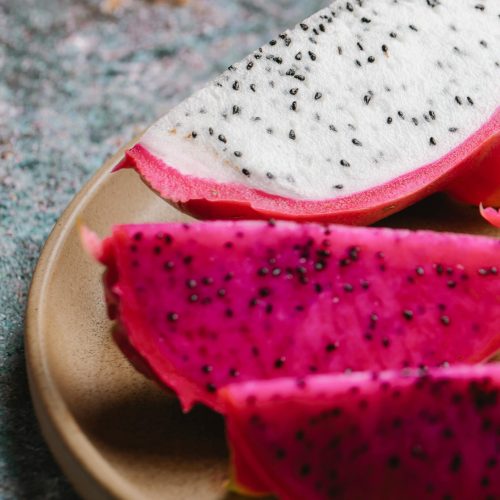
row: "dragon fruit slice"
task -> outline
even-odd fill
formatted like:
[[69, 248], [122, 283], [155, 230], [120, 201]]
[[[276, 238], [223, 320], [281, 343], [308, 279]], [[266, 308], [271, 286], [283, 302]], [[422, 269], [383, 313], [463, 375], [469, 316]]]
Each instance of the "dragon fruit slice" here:
[[434, 192], [445, 189], [464, 201], [500, 207], [500, 4], [495, 0], [427, 0], [407, 1], [381, 0], [337, 1], [254, 52], [165, 115], [147, 131], [118, 167], [134, 167], [146, 183], [163, 197], [190, 213], [203, 218], [278, 218], [363, 224], [378, 220]]
[[231, 446], [235, 482], [246, 490], [276, 494], [283, 500], [339, 498], [384, 500], [436, 498], [471, 499], [500, 498], [500, 364], [476, 367], [458, 367], [419, 372], [383, 372], [379, 374], [321, 375], [298, 380], [292, 378], [234, 384], [220, 391], [225, 404], [228, 437]]
[[400, 230], [250, 221], [232, 222], [223, 221], [188, 224], [134, 225], [116, 226], [111, 236], [98, 245], [91, 232], [84, 235], [88, 248], [107, 268], [104, 279], [110, 315], [120, 323], [114, 337], [137, 368], [176, 391], [186, 411], [197, 401], [221, 410], [216, 390], [232, 382], [348, 370], [369, 370], [424, 365], [433, 366], [446, 362], [480, 362], [500, 349], [500, 274], [500, 239]]

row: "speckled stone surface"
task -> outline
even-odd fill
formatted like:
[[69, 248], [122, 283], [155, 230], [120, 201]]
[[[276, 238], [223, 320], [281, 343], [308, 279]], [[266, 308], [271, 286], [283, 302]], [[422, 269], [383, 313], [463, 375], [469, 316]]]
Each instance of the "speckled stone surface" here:
[[23, 319], [29, 284], [40, 250], [54, 223], [73, 196], [105, 159], [150, 122], [230, 64], [273, 36], [329, 2], [322, 0], [191, 0], [186, 7], [174, 8], [163, 3], [149, 3], [142, 0], [125, 0], [122, 9], [111, 14], [103, 12], [99, 0], [0, 0], [0, 480], [0, 499], [74, 498], [75, 494], [54, 462], [39, 432], [30, 401], [24, 364], [23, 339]]

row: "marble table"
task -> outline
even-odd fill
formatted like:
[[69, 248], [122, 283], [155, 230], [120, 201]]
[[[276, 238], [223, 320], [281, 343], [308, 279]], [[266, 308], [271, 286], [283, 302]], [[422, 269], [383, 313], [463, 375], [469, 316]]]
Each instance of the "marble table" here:
[[56, 220], [73, 196], [107, 157], [154, 119], [233, 62], [283, 29], [328, 3], [322, 0], [190, 0], [186, 6], [175, 8], [165, 3], [140, 0], [123, 0], [120, 10], [104, 12], [100, 0], [0, 0], [0, 498], [67, 499], [77, 497], [56, 465], [39, 432], [29, 396], [23, 352], [23, 319], [30, 280], [42, 246]]

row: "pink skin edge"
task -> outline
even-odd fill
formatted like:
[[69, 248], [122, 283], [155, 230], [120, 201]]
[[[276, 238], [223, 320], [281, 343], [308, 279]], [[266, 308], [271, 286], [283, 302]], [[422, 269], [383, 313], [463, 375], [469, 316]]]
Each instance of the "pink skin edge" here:
[[491, 207], [485, 208], [484, 209], [483, 204], [480, 204], [480, 212], [483, 218], [489, 222], [489, 223], [495, 227], [500, 228], [500, 210], [497, 210]]
[[[198, 385], [191, 382], [183, 375], [178, 373], [165, 357], [160, 354], [155, 344], [150, 341], [150, 333], [142, 324], [138, 313], [139, 307], [129, 300], [126, 305], [119, 299], [122, 293], [121, 286], [127, 285], [119, 282], [119, 278], [114, 257], [113, 238], [102, 240], [92, 231], [84, 226], [79, 228], [82, 245], [87, 253], [108, 268], [103, 277], [106, 293], [106, 302], [110, 319], [115, 319], [118, 323], [113, 332], [113, 338], [120, 349], [134, 367], [146, 377], [157, 382], [163, 389], [168, 388], [175, 392], [180, 401], [182, 409], [186, 413], [192, 408], [195, 402], [203, 404], [221, 413], [223, 409], [220, 400], [214, 396], [210, 397]], [[114, 237], [119, 235], [115, 229]]]
[[[358, 225], [371, 223], [403, 209], [421, 199], [439, 191], [447, 190], [459, 199], [467, 199], [465, 190], [469, 191], [478, 168], [495, 182], [484, 183], [479, 192], [481, 199], [467, 201], [478, 204], [481, 200], [493, 205], [500, 199], [500, 185], [496, 182], [498, 175], [498, 152], [500, 148], [500, 107], [498, 107], [490, 119], [476, 132], [449, 153], [438, 160], [399, 177], [387, 183], [362, 192], [332, 200], [299, 200], [270, 194], [235, 183], [219, 183], [213, 180], [184, 175], [173, 166], [168, 165], [152, 154], [140, 143], [127, 151], [124, 159], [115, 167], [114, 172], [123, 168], [134, 168], [148, 185], [161, 196], [192, 215], [207, 219], [222, 218], [275, 218], [302, 221], [332, 222]], [[458, 186], [452, 183], [457, 179], [461, 180]]]

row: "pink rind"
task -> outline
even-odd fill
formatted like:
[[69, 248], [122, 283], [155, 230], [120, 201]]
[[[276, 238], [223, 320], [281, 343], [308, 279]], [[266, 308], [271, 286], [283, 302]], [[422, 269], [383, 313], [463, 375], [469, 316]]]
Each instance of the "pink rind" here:
[[[134, 168], [148, 185], [162, 197], [193, 215], [203, 218], [275, 218], [305, 221], [320, 221], [362, 225], [373, 222], [394, 213], [435, 192], [446, 190], [448, 185], [461, 175], [470, 174], [477, 168], [493, 169], [492, 176], [496, 175], [495, 166], [498, 162], [494, 158], [484, 159], [484, 150], [497, 148], [500, 141], [500, 106], [485, 124], [460, 145], [438, 160], [399, 177], [387, 183], [359, 193], [330, 200], [298, 200], [275, 195], [234, 183], [219, 183], [209, 179], [183, 175], [175, 165], [168, 165], [154, 155], [140, 142], [126, 153], [125, 157], [115, 169]], [[492, 192], [485, 193], [484, 199], [494, 197], [500, 186], [493, 186]], [[460, 190], [452, 190], [460, 197]]]

